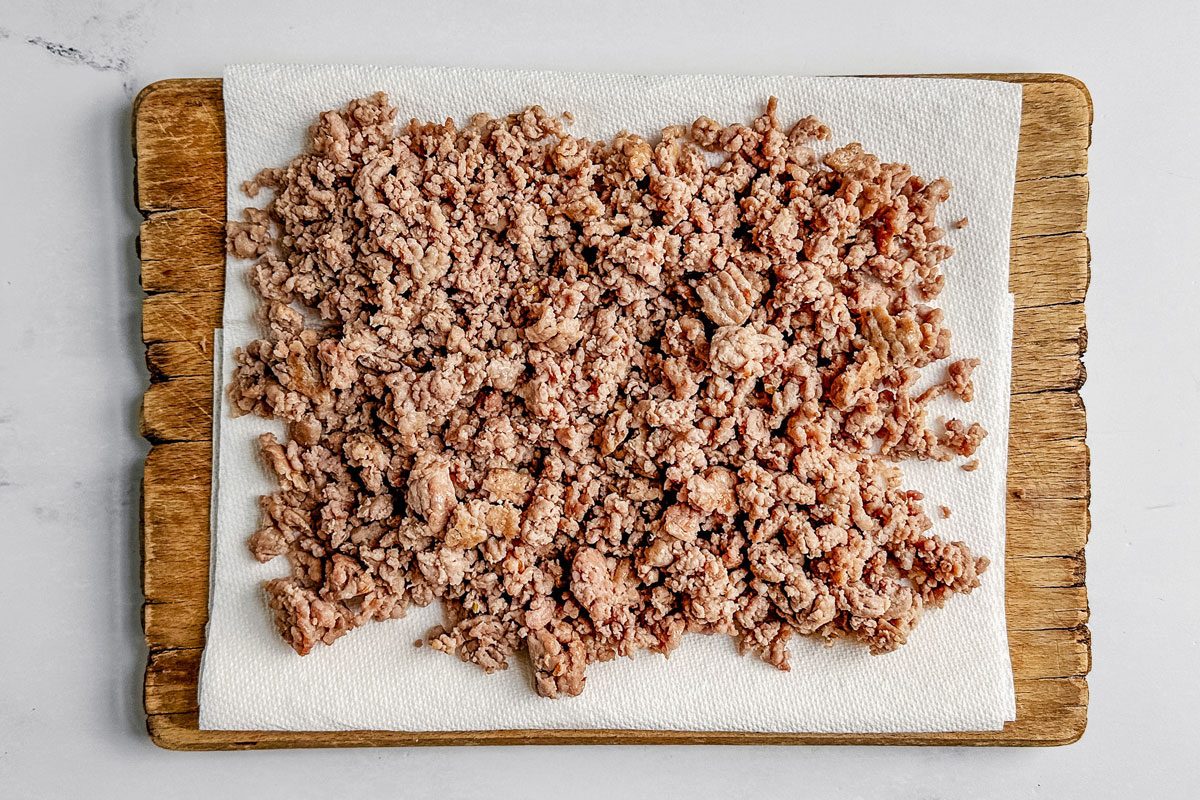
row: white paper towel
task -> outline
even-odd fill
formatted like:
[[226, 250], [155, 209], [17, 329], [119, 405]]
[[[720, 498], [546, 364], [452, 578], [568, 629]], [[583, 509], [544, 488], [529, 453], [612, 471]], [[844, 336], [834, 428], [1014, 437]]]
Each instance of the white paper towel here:
[[437, 604], [396, 621], [373, 623], [301, 659], [275, 634], [261, 584], [287, 571], [283, 558], [262, 566], [250, 556], [245, 541], [258, 522], [258, 497], [276, 488], [257, 458], [256, 435], [280, 426], [253, 416], [232, 419], [223, 389], [230, 377], [232, 351], [259, 335], [252, 318], [256, 301], [245, 279], [247, 261], [228, 260], [220, 379], [210, 614], [199, 688], [201, 728], [304, 730], [376, 729], [421, 731], [532, 728], [601, 728], [808, 732], [909, 732], [998, 729], [1016, 713], [1004, 615], [1004, 506], [1011, 356], [1012, 304], [1008, 289], [1008, 254], [1021, 99], [1020, 85], [968, 80], [623, 75], [338, 66], [230, 66], [224, 76], [229, 217], [236, 219], [250, 202], [237, 188], [263, 167], [284, 165], [305, 147], [307, 127], [319, 112], [382, 89], [399, 105], [401, 119], [463, 119], [480, 110], [502, 115], [537, 102], [552, 112], [572, 111], [575, 135], [610, 136], [623, 128], [645, 135], [704, 114], [723, 122], [749, 122], [775, 94], [783, 121], [814, 113], [831, 126], [835, 143], [856, 140], [885, 159], [908, 162], [920, 176], [950, 178], [955, 189], [940, 213], [945, 221], [969, 214], [970, 227], [949, 234], [957, 253], [945, 266], [948, 286], [940, 299], [954, 333], [953, 355], [981, 357], [971, 406], [943, 397], [931, 411], [980, 421], [991, 432], [979, 452], [980, 468], [968, 474], [953, 464], [904, 463], [907, 485], [925, 492], [927, 510], [945, 503], [955, 512], [949, 521], [931, 513], [938, 535], [962, 540], [993, 561], [980, 589], [927, 614], [904, 648], [876, 658], [846, 642], [831, 647], [793, 636], [791, 672], [780, 672], [753, 658], [740, 658], [728, 637], [689, 636], [669, 659], [650, 654], [589, 666], [586, 692], [578, 698], [547, 700], [534, 694], [526, 662], [516, 658], [509, 671], [492, 675], [412, 642], [441, 620]]

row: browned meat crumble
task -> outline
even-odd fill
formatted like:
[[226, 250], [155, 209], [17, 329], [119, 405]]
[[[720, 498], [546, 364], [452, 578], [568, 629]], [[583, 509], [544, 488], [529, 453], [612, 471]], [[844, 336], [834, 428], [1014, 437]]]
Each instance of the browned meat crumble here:
[[441, 601], [447, 622], [429, 634], [428, 644], [492, 672], [526, 649], [542, 696], [577, 695], [589, 664], [646, 649], [666, 654], [689, 632], [724, 634], [780, 669], [788, 669], [787, 640], [794, 634], [855, 639], [880, 654], [902, 646], [925, 609], [976, 587], [988, 560], [933, 535], [918, 492], [904, 489], [898, 459], [971, 456], [985, 434], [981, 426], [950, 419], [940, 432], [928, 426], [924, 404], [943, 390], [970, 400], [972, 359], [952, 363], [940, 388], [912, 396], [922, 368], [948, 357], [950, 334], [941, 311], [925, 304], [943, 288], [942, 261], [952, 254], [934, 215], [951, 190], [946, 179], [927, 181], [850, 143], [819, 158], [811, 145], [830, 131], [813, 117], [783, 128], [773, 100], [753, 123], [722, 126], [709, 118], [664, 129], [656, 142], [623, 132], [607, 142], [577, 138], [538, 106], [499, 120], [479, 114], [460, 129], [452, 121], [395, 126], [396, 110], [381, 93], [320, 116], [305, 154], [248, 182], [246, 191], [273, 190], [273, 200], [229, 226], [230, 252], [257, 260], [249, 275], [260, 297], [265, 337], [239, 348], [230, 395], [235, 411], [286, 421], [288, 441], [261, 436], [262, 455], [279, 479], [279, 491], [262, 498], [262, 527], [249, 540], [257, 559], [288, 558], [292, 575], [265, 585], [278, 630], [300, 655], [367, 622], [402, 617], [409, 606]]

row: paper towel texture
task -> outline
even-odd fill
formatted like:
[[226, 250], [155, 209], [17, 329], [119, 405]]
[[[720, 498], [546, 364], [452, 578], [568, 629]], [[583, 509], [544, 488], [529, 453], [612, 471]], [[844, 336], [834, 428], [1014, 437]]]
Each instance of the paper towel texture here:
[[[258, 522], [258, 497], [276, 488], [257, 458], [256, 436], [283, 427], [253, 416], [232, 419], [225, 396], [234, 349], [257, 337], [255, 298], [244, 277], [249, 262], [228, 258], [217, 389], [222, 405], [215, 425], [213, 538], [210, 613], [199, 687], [201, 728], [287, 730], [476, 730], [524, 728], [605, 728], [804, 732], [909, 732], [998, 729], [1016, 713], [1004, 615], [1004, 509], [1013, 303], [1008, 292], [1008, 255], [1021, 100], [1020, 85], [970, 80], [613, 75], [434, 69], [246, 65], [225, 72], [228, 214], [235, 219], [251, 203], [237, 188], [264, 167], [284, 165], [305, 147], [307, 127], [319, 112], [382, 89], [390, 94], [404, 118], [464, 120], [476, 111], [505, 114], [537, 102], [551, 112], [572, 111], [574, 135], [607, 137], [624, 128], [646, 136], [705, 114], [723, 123], [751, 121], [775, 94], [784, 125], [812, 113], [832, 127], [834, 145], [856, 140], [885, 160], [908, 162], [919, 176], [948, 176], [955, 188], [939, 212], [943, 224], [969, 214], [971, 226], [948, 236], [958, 253], [944, 265], [947, 287], [939, 299], [953, 331], [953, 357], [979, 356], [975, 401], [967, 407], [946, 396], [930, 404], [931, 418], [941, 414], [980, 421], [991, 433], [979, 450], [980, 468], [968, 474], [952, 464], [904, 462], [906, 485], [924, 492], [936, 534], [963, 541], [993, 561], [980, 589], [928, 613], [905, 647], [887, 656], [871, 657], [864, 647], [843, 643], [830, 647], [798, 636], [791, 639], [792, 671], [785, 673], [737, 653], [732, 638], [691, 635], [668, 659], [651, 654], [589, 666], [587, 690], [580, 697], [548, 700], [534, 694], [527, 662], [517, 657], [508, 671], [492, 675], [412, 642], [442, 619], [438, 605], [413, 610], [406, 619], [368, 625], [301, 659], [275, 634], [262, 589], [263, 581], [286, 574], [284, 560], [259, 565], [245, 547]], [[949, 521], [932, 512], [943, 503], [955, 512]]]

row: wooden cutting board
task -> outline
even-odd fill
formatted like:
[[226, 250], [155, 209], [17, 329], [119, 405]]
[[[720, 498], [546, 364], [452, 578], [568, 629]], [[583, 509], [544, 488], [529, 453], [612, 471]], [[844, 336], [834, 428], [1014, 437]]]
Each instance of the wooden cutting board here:
[[153, 445], [145, 464], [143, 495], [143, 555], [144, 629], [149, 652], [143, 693], [149, 733], [155, 744], [171, 749], [231, 749], [330, 746], [556, 743], [892, 744], [1055, 745], [1077, 741], [1086, 726], [1090, 656], [1084, 551], [1089, 528], [1090, 477], [1085, 414], [1078, 392], [1085, 378], [1081, 357], [1087, 344], [1083, 302], [1089, 280], [1090, 251], [1085, 231], [1088, 186], [1086, 170], [1093, 107], [1087, 89], [1076, 79], [1047, 73], [960, 76], [1022, 83], [1024, 98], [1012, 229], [1011, 288], [1016, 297], [1009, 460], [1006, 565], [1007, 621], [1017, 700], [1017, 719], [998, 732], [866, 735], [594, 730], [527, 730], [448, 732], [232, 732], [198, 730], [197, 678], [207, 616], [210, 533], [213, 329], [221, 324], [224, 273], [225, 159], [222, 83], [219, 79], [166, 80], [146, 87], [133, 103], [137, 205], [145, 218], [139, 236], [146, 359], [151, 378], [142, 409], [142, 433]]

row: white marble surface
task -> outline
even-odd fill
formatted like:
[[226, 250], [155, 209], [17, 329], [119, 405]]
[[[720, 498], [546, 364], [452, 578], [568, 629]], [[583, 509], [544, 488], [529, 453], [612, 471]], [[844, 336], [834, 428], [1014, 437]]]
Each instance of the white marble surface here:
[[[791, 2], [767, 2], [753, 12], [718, 2], [704, 15], [681, 3], [590, 3], [586, 15], [571, 15], [567, 3], [290, 3], [285, 14], [238, 2], [0, 2], [0, 322], [0, 788], [0, 797], [150, 797], [159, 786], [178, 798], [352, 794], [416, 797], [625, 796], [1054, 797], [1194, 797], [1200, 662], [1195, 564], [1200, 557], [1199, 363], [1193, 342], [1200, 287], [1196, 251], [1200, 61], [1200, 6], [1190, 0], [1156, 3], [1152, 14], [1135, 3], [1081, 2], [932, 3], [826, 17]], [[1087, 81], [1097, 109], [1091, 160], [1093, 283], [1089, 298], [1088, 404], [1094, 487], [1092, 539], [1088, 549], [1095, 657], [1089, 730], [1078, 744], [1060, 749], [667, 748], [449, 749], [183, 754], [159, 751], [145, 738], [142, 711], [136, 498], [145, 444], [137, 437], [136, 414], [143, 386], [129, 140], [129, 102], [135, 90], [158, 78], [219, 74], [224, 63], [252, 60], [479, 65], [597, 70], [852, 73], [1057, 70]]]

